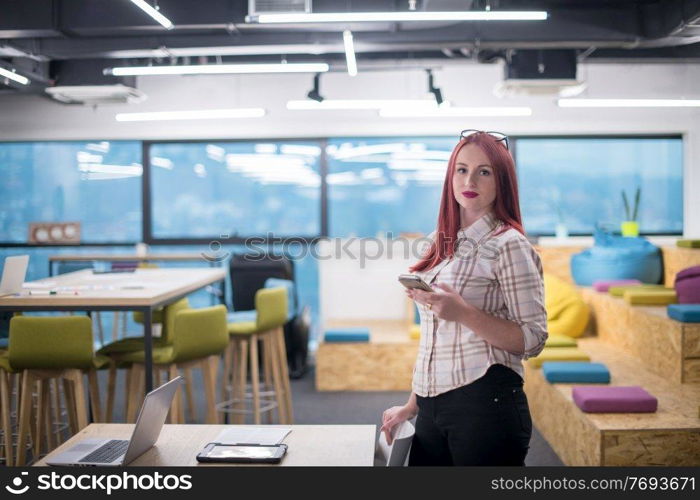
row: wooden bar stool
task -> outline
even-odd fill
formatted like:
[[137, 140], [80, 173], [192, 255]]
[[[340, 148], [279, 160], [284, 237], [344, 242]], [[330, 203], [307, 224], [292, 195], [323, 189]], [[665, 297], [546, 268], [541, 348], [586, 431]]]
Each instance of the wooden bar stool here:
[[[252, 414], [254, 423], [261, 424], [261, 414], [277, 409], [279, 424], [293, 424], [291, 395], [283, 330], [283, 325], [287, 321], [288, 305], [287, 289], [282, 287], [257, 290], [255, 295], [256, 317], [255, 321], [244, 321], [228, 323], [230, 338], [229, 347], [225, 355], [224, 378], [222, 393], [222, 401], [216, 407], [221, 412], [235, 415], [235, 423], [245, 423], [245, 414]], [[261, 386], [258, 346], [262, 344], [263, 379], [265, 383]], [[250, 392], [247, 383], [248, 363], [250, 363]], [[252, 406], [251, 410], [247, 408], [249, 402]]]
[[[51, 448], [50, 430], [51, 402], [48, 382], [54, 378], [62, 381], [66, 408], [71, 433], [75, 434], [88, 424], [83, 374], [88, 373], [91, 407], [95, 421], [100, 421], [99, 389], [95, 370], [106, 363], [106, 359], [93, 353], [92, 321], [85, 316], [43, 317], [15, 316], [10, 322], [9, 365], [14, 370], [23, 370], [18, 410], [19, 429], [17, 443], [17, 465], [26, 465], [26, 443], [30, 435], [30, 428], [34, 419], [33, 451], [35, 459], [41, 452], [43, 444]], [[35, 415], [32, 420], [32, 403], [36, 390], [37, 404]]]
[[[185, 370], [185, 377], [191, 377], [191, 368], [199, 368], [203, 373], [205, 397], [207, 402], [206, 421], [209, 425], [218, 423], [218, 416], [215, 408], [216, 383], [219, 359], [226, 349], [229, 339], [226, 322], [226, 308], [222, 305], [198, 309], [180, 309], [172, 314], [172, 330], [169, 336], [171, 344], [167, 346], [155, 347], [153, 351], [153, 361], [156, 372], [157, 384], [161, 370], [167, 371], [168, 377], [173, 378], [179, 374], [179, 370]], [[117, 364], [125, 363], [130, 365], [128, 378], [130, 395], [127, 405], [127, 422], [135, 421], [136, 413], [143, 396], [143, 385], [145, 352], [141, 350], [128, 353], [117, 353], [110, 355]], [[173, 409], [170, 414], [170, 423], [185, 423], [180, 393], [175, 398]], [[166, 308], [166, 317], [171, 314]]]

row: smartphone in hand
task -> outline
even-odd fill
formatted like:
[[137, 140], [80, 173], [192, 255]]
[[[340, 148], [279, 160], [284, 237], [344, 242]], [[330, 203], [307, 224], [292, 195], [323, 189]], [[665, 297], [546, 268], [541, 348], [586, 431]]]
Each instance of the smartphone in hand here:
[[408, 289], [417, 289], [429, 292], [434, 292], [434, 290], [417, 275], [413, 274], [401, 274], [398, 278], [399, 282]]

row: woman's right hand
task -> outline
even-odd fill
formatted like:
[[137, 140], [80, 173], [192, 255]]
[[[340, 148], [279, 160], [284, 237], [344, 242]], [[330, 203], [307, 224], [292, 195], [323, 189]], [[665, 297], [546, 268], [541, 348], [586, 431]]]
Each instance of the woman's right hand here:
[[393, 440], [392, 433], [393, 429], [399, 424], [416, 416], [417, 412], [417, 408], [407, 404], [403, 406], [395, 406], [384, 411], [382, 418], [382, 426], [379, 432], [384, 432], [387, 443], [391, 445]]

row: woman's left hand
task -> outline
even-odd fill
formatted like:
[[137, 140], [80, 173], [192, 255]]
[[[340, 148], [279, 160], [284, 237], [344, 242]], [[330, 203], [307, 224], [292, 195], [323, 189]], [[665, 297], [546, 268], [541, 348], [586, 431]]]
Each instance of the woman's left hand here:
[[465, 316], [475, 307], [465, 301], [458, 292], [447, 284], [440, 283], [432, 285], [439, 290], [435, 292], [429, 292], [416, 289], [407, 290], [407, 294], [416, 301], [429, 307], [437, 317], [446, 321], [452, 321], [463, 322]]

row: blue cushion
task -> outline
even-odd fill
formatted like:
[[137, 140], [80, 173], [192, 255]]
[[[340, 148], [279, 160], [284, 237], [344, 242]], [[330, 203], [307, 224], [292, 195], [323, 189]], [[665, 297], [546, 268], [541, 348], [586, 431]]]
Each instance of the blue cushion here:
[[668, 317], [684, 322], [696, 323], [700, 322], [700, 304], [672, 304], [667, 306], [667, 313]]
[[370, 334], [368, 328], [362, 327], [357, 327], [353, 328], [340, 328], [328, 330], [325, 331], [324, 338], [325, 342], [368, 342]]
[[227, 314], [227, 322], [231, 323], [234, 322], [256, 322], [257, 314], [255, 310], [251, 310], [247, 311], [238, 311], [232, 312]]
[[264, 288], [273, 288], [282, 287], [287, 289], [288, 304], [288, 308], [287, 321], [291, 320], [295, 315], [296, 311], [295, 296], [295, 286], [293, 281], [284, 279], [273, 278], [269, 278], [265, 281]]
[[9, 345], [9, 339], [7, 338], [0, 338], [0, 349], [7, 349]]
[[660, 249], [643, 238], [618, 237], [597, 233], [595, 246], [572, 256], [571, 261], [571, 268], [572, 276], [577, 285], [591, 286], [594, 281], [605, 280], [636, 279], [644, 283], [656, 284], [661, 280], [662, 272], [662, 263]]
[[610, 374], [606, 366], [601, 363], [579, 362], [543, 362], [542, 367], [543, 373], [548, 382], [553, 383], [610, 383]]

